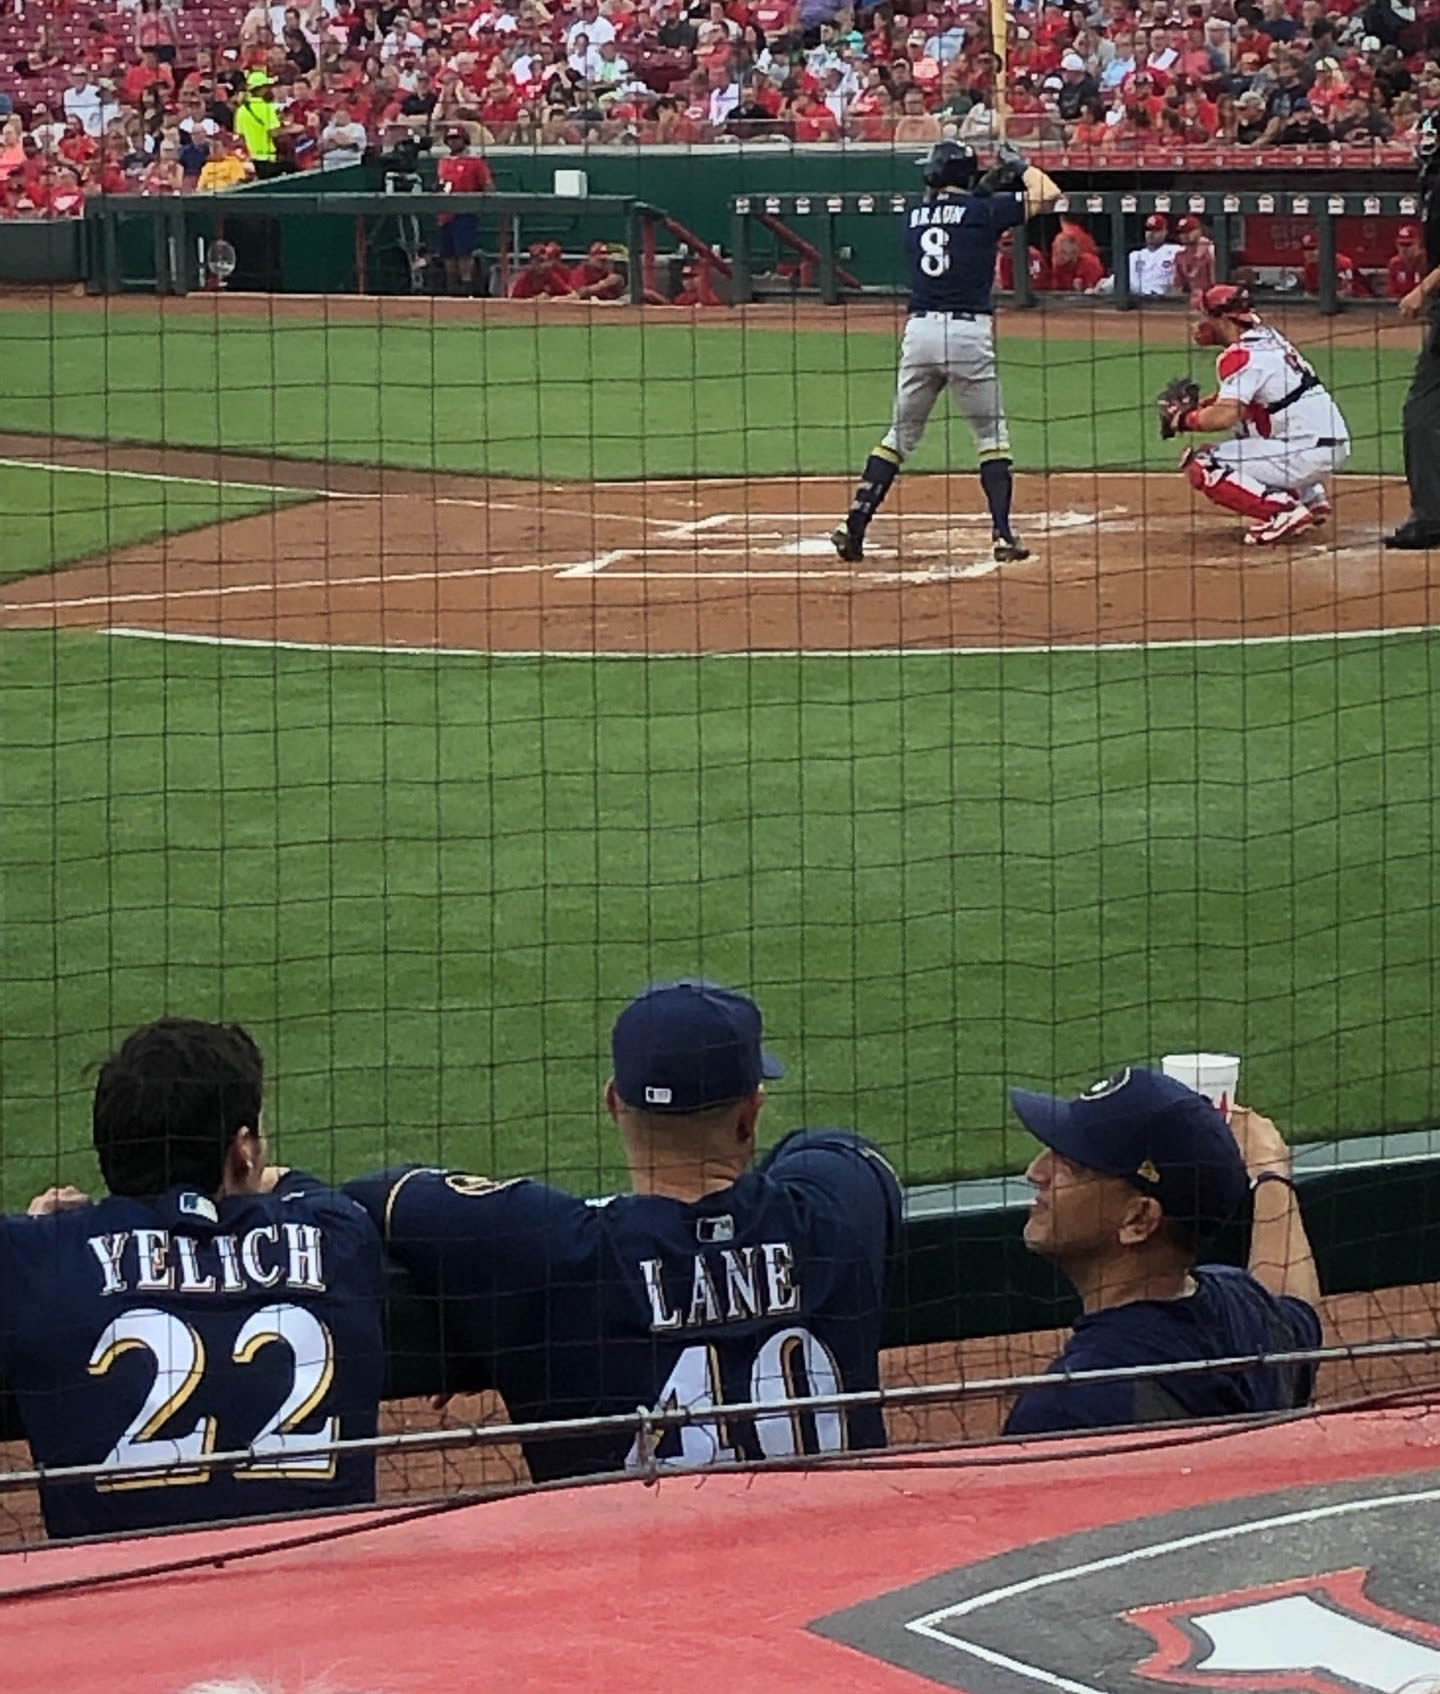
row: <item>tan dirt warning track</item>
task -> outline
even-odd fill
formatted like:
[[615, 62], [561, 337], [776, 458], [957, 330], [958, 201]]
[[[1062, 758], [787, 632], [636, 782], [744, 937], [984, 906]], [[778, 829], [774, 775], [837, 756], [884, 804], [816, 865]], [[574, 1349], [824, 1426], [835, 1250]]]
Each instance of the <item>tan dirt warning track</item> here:
[[1217, 640], [1440, 623], [1433, 577], [1426, 555], [1383, 555], [1377, 537], [1405, 512], [1404, 489], [1374, 478], [1343, 479], [1334, 520], [1284, 550], [1243, 548], [1238, 525], [1199, 503], [1179, 475], [1063, 474], [1018, 479], [1016, 518], [1033, 556], [1020, 564], [995, 565], [977, 479], [961, 474], [904, 478], [876, 524], [864, 564], [841, 566], [825, 537], [849, 496], [845, 478], [736, 479], [638, 484], [550, 484], [182, 451], [10, 438], [0, 438], [4, 457], [314, 491], [311, 502], [121, 549], [94, 561], [0, 588], [0, 628], [113, 627], [212, 638], [475, 651], [734, 652]]

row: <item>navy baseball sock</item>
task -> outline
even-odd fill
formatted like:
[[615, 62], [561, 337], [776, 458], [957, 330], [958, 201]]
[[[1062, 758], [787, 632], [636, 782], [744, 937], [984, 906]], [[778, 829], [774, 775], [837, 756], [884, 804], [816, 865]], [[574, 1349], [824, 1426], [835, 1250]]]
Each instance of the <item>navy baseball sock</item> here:
[[888, 456], [886, 449], [878, 449], [869, 455], [847, 515], [846, 524], [852, 535], [863, 538], [870, 521], [883, 502], [900, 468], [898, 459]]
[[996, 539], [1011, 540], [1010, 515], [1013, 490], [1013, 462], [1008, 457], [984, 460], [979, 467], [979, 475], [992, 520], [992, 529]]

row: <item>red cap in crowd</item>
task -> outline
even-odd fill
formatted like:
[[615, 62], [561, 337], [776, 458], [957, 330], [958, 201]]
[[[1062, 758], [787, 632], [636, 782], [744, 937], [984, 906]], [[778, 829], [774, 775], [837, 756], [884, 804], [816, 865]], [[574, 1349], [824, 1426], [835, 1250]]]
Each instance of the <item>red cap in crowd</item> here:
[[1178, 224], [1178, 232], [1184, 234], [1199, 230], [1203, 227], [1200, 219], [1192, 215], [1188, 215], [1181, 218]]
[[590, 257], [609, 258], [609, 248], [606, 242], [597, 240], [591, 244], [588, 251]]
[[1164, 214], [1157, 212], [1146, 218], [1144, 226], [1146, 230], [1168, 230], [1168, 220]]
[[1413, 223], [1407, 223], [1400, 226], [1397, 232], [1397, 241], [1405, 243], [1416, 243], [1420, 240], [1421, 234], [1420, 227]]

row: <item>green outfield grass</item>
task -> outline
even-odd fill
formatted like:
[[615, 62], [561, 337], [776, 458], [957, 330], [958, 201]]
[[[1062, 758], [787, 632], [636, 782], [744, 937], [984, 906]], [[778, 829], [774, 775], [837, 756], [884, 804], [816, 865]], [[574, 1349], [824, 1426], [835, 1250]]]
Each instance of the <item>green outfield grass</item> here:
[[[564, 479], [852, 472], [888, 422], [897, 353], [893, 337], [860, 327], [784, 334], [772, 328], [694, 327], [688, 322], [618, 323], [599, 313], [591, 326], [312, 323], [228, 317], [219, 325], [197, 318], [97, 312], [92, 315], [0, 310], [0, 384], [6, 428], [83, 437], [265, 451], [285, 455]], [[1033, 338], [1002, 339], [1005, 391], [1022, 468], [1092, 469], [1174, 465], [1174, 448], [1155, 439], [1153, 396], [1187, 364], [1209, 386], [1210, 359], [1197, 350], [1161, 345], [1140, 351], [1085, 336], [1083, 324], [1035, 317]], [[1408, 350], [1377, 350], [1366, 327], [1346, 322], [1333, 346], [1311, 351], [1345, 406], [1355, 442], [1353, 471], [1400, 470], [1399, 409], [1413, 359]], [[944, 408], [912, 463], [919, 470], [974, 463], [969, 431]]]
[[1119, 1061], [1198, 1044], [1238, 1049], [1253, 1096], [1311, 1134], [1433, 1115], [1435, 912], [1440, 909], [1437, 638], [1094, 654], [542, 662], [185, 647], [36, 633], [0, 637], [0, 1118], [6, 1203], [57, 1177], [91, 1182], [83, 1068], [126, 1025], [166, 1009], [245, 1019], [263, 1039], [277, 1078], [272, 1116], [286, 1158], [344, 1174], [395, 1156], [440, 1157], [498, 1173], [541, 1170], [588, 1190], [619, 1179], [612, 1138], [596, 1107], [610, 1016], [647, 978], [695, 970], [755, 989], [791, 1074], [775, 1088], [767, 1124], [854, 1122], [888, 1146], [910, 1180], [1020, 1166], [1027, 1146], [1005, 1123], [1005, 1083], [1081, 1085]]
[[247, 489], [175, 478], [155, 479], [118, 472], [96, 473], [0, 463], [0, 500], [4, 537], [0, 555], [0, 583], [102, 554], [121, 547], [292, 504], [306, 496], [265, 489]]

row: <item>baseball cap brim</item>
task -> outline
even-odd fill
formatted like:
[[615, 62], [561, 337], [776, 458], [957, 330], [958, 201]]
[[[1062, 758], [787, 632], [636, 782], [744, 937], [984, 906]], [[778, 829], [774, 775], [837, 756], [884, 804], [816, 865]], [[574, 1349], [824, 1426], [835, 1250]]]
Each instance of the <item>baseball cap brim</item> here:
[[785, 1068], [782, 1062], [766, 1050], [761, 1049], [761, 1077], [765, 1080], [779, 1080], [785, 1075]]
[[1114, 1163], [1097, 1156], [1099, 1148], [1077, 1123], [1073, 1101], [1061, 1097], [1014, 1088], [1010, 1093], [1012, 1107], [1026, 1129], [1046, 1146], [1084, 1168], [1115, 1175]]

